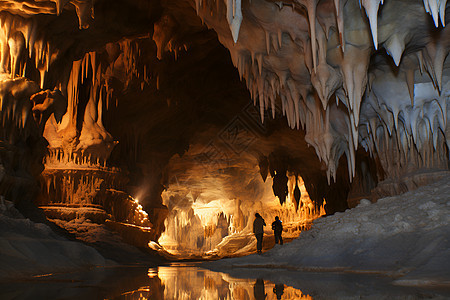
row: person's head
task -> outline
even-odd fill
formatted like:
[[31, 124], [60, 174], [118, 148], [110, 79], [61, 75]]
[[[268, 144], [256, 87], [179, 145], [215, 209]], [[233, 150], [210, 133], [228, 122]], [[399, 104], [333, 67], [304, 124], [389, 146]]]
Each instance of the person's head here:
[[259, 213], [255, 213], [255, 216], [256, 218], [261, 217]]
[[277, 220], [278, 222], [279, 218], [278, 215], [277, 217], [276, 215], [275, 220]]

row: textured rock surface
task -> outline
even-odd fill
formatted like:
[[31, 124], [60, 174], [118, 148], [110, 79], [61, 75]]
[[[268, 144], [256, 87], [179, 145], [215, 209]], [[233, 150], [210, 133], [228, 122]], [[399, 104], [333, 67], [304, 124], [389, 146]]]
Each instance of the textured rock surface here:
[[[273, 179], [273, 192], [284, 203], [286, 173], [302, 177], [316, 210], [326, 201], [326, 213], [345, 210], [363, 198], [374, 198], [401, 193], [439, 178], [449, 169], [450, 126], [448, 122], [450, 88], [448, 60], [450, 37], [446, 20], [447, 0], [426, 0], [344, 0], [228, 1], [186, 0], [151, 1], [137, 0], [119, 1], [93, 0], [19, 1], [7, 0], [0, 3], [0, 46], [2, 145], [0, 150], [4, 176], [0, 181], [1, 194], [18, 203], [23, 199], [34, 199], [39, 175], [42, 192], [38, 203], [78, 206], [99, 205], [116, 221], [127, 218], [106, 199], [123, 197], [122, 207], [134, 206], [131, 196], [140, 200], [158, 236], [164, 229], [164, 218], [169, 214], [160, 194], [174, 184], [173, 177], [182, 172], [169, 163], [175, 154], [181, 156], [192, 147], [198, 147], [209, 158], [198, 163], [212, 168], [218, 160], [239, 166], [239, 157], [250, 156], [243, 169], [252, 170], [257, 166], [264, 181], [269, 174]], [[257, 107], [256, 112], [247, 106], [250, 98]], [[236, 190], [246, 188], [246, 182], [237, 182]], [[235, 157], [223, 156], [231, 150]], [[213, 143], [218, 136], [222, 143]]]

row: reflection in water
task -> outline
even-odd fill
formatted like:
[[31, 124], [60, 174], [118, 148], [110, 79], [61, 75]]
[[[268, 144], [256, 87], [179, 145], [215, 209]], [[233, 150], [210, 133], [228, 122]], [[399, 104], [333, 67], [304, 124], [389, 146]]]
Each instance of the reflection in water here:
[[[408, 287], [399, 287], [391, 285], [389, 279], [357, 274], [307, 273], [265, 269], [234, 269], [229, 271], [243, 278], [239, 279], [228, 274], [202, 269], [194, 266], [172, 265], [152, 268], [132, 267], [101, 268], [83, 272], [59, 274], [35, 277], [34, 279], [11, 282], [0, 282], [0, 299], [4, 300], [15, 299], [81, 299], [85, 300], [96, 299], [152, 299], [157, 300], [164, 299], [179, 300], [198, 299], [207, 300], [212, 299], [236, 300], [268, 299], [294, 299], [313, 300], [312, 294], [317, 299], [419, 299], [427, 298], [434, 299], [450, 299], [450, 292], [434, 291]], [[266, 279], [271, 277], [275, 282]], [[302, 289], [296, 288], [289, 285], [294, 285]], [[246, 274], [252, 278], [245, 278]]]
[[264, 280], [260, 278], [258, 278], [255, 283], [253, 287], [254, 291], [254, 296], [256, 300], [263, 300], [266, 298], [267, 294], [265, 293]]
[[[224, 273], [216, 272], [191, 266], [161, 266], [156, 268], [128, 267], [105, 269], [97, 269], [86, 272], [59, 274], [54, 274], [43, 277], [36, 277], [32, 280], [11, 282], [0, 282], [0, 300], [16, 299], [124, 299], [128, 300], [135, 299], [149, 299], [156, 300], [169, 299], [177, 300], [200, 299], [209, 300], [224, 299], [228, 300], [275, 299], [313, 299], [308, 296], [304, 296], [300, 290], [280, 284], [276, 285], [269, 281], [261, 279], [237, 279]], [[280, 290], [284, 291], [281, 296]]]
[[193, 267], [181, 267], [177, 268], [171, 267], [158, 267], [156, 272], [152, 270], [152, 276], [159, 278], [164, 288], [164, 299], [235, 299], [239, 300], [244, 299], [253, 299], [257, 300], [264, 299], [312, 299], [311, 297], [303, 295], [301, 291], [293, 288], [278, 284], [284, 291], [283, 295], [278, 298], [277, 294], [272, 291], [275, 290], [275, 284], [269, 281], [265, 281], [262, 279], [239, 279], [231, 277], [227, 274]]
[[273, 289], [274, 294], [277, 296], [277, 299], [281, 299], [282, 294], [283, 296], [284, 290], [284, 285], [282, 284], [276, 284], [274, 288]]

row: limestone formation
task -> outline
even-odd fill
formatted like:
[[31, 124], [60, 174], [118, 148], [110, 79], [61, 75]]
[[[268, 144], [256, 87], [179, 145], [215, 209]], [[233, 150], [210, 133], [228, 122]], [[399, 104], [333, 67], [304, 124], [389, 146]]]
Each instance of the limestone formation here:
[[[446, 0], [173, 0], [161, 1], [139, 0], [116, 1], [98, 0], [5, 0], [0, 2], [0, 69], [1, 165], [0, 194], [17, 203], [35, 200], [41, 206], [71, 207], [100, 209], [99, 219], [154, 228], [154, 238], [164, 232], [164, 218], [177, 219], [160, 195], [174, 193], [174, 184], [194, 201], [208, 188], [185, 190], [192, 182], [207, 182], [204, 176], [180, 182], [171, 179], [190, 172], [173, 166], [174, 156], [198, 157], [197, 163], [216, 172], [218, 181], [226, 182], [235, 170], [252, 170], [265, 181], [270, 173], [274, 195], [284, 204], [286, 196], [302, 209], [298, 184], [286, 176], [302, 177], [312, 202], [308, 209], [318, 216], [322, 206], [329, 214], [356, 205], [358, 199], [398, 194], [440, 178], [449, 169], [450, 127], [448, 116], [450, 109], [450, 63], [447, 58], [450, 47]], [[251, 183], [240, 181], [233, 188], [248, 188]], [[216, 219], [229, 226], [229, 215]], [[144, 208], [138, 208], [134, 198], [139, 198]], [[256, 109], [246, 106], [250, 97]], [[41, 186], [38, 198], [37, 181]]]

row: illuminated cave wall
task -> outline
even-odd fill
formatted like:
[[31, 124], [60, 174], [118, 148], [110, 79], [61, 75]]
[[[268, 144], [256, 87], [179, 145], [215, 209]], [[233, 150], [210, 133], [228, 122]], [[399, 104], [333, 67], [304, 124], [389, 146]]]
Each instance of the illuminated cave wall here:
[[[78, 2], [74, 4], [49, 2], [29, 3], [5, 2], [1, 2], [1, 55], [2, 87], [5, 91], [2, 95], [2, 111], [8, 114], [8, 122], [18, 128], [9, 130], [11, 137], [3, 139], [11, 149], [6, 151], [9, 168], [7, 179], [2, 181], [6, 186], [2, 195], [29, 208], [33, 198], [37, 205], [43, 207], [49, 217], [71, 219], [88, 214], [91, 219], [102, 222], [107, 218], [114, 221], [146, 226], [150, 224], [132, 197], [122, 191], [127, 181], [126, 170], [107, 166], [106, 162], [116, 142], [103, 126], [103, 111], [109, 108], [113, 88], [109, 88], [108, 82], [113, 76], [114, 63], [122, 59], [122, 64], [117, 69], [128, 78], [135, 76], [123, 69], [134, 63], [122, 57], [132, 52], [127, 47], [127, 41], [114, 42], [113, 46], [104, 45], [110, 40], [117, 41], [128, 29], [124, 25], [119, 33], [112, 28], [107, 38], [94, 37], [102, 32], [102, 15], [98, 20], [99, 27], [88, 32], [80, 29], [88, 27], [94, 16], [92, 3]], [[111, 48], [123, 52], [119, 58], [108, 52]], [[123, 60], [130, 63], [123, 67]], [[133, 28], [129, 33], [140, 31]], [[12, 150], [15, 155], [7, 155]], [[10, 126], [4, 123], [5, 130]], [[38, 177], [40, 184], [40, 193], [38, 187]], [[114, 4], [108, 8], [114, 10]]]
[[[184, 176], [195, 168], [187, 165], [183, 171], [174, 167], [177, 155], [188, 161], [196, 147], [208, 150], [214, 137], [230, 138], [232, 131], [245, 133], [238, 142], [220, 146], [209, 159], [220, 162], [226, 147], [238, 156], [223, 161], [247, 172], [229, 175], [258, 181], [268, 194], [273, 179], [272, 193], [282, 198], [286, 190], [286, 174], [301, 176], [316, 210], [323, 206], [327, 214], [343, 210], [365, 197], [377, 198], [407, 191], [438, 178], [449, 169], [449, 83], [448, 52], [450, 40], [448, 25], [447, 1], [393, 0], [388, 1], [326, 0], [246, 1], [136, 0], [22, 1], [6, 0], [0, 2], [1, 142], [1, 194], [20, 206], [34, 201], [41, 206], [100, 208], [112, 220], [139, 223], [139, 209], [134, 217], [122, 211], [136, 208], [136, 197], [148, 213], [149, 222], [158, 237], [163, 231], [166, 216], [172, 217], [178, 209], [164, 204], [160, 193], [193, 202], [198, 192], [177, 191], [173, 178]], [[266, 192], [245, 197], [244, 183], [239, 194], [222, 193], [215, 198], [240, 199], [244, 207]], [[230, 214], [224, 212], [217, 222], [230, 225]], [[225, 177], [218, 180], [224, 186], [230, 184]], [[213, 190], [218, 182], [209, 182]], [[197, 184], [206, 183], [198, 177]]]
[[255, 212], [261, 213], [267, 224], [265, 230], [268, 235], [273, 235], [271, 224], [274, 220], [275, 216], [279, 216], [284, 226], [284, 237], [291, 239], [297, 237], [301, 230], [307, 230], [313, 220], [325, 214], [324, 203], [320, 206], [314, 203], [310, 198], [305, 188], [302, 178], [289, 173], [287, 178], [285, 203], [281, 204], [280, 199], [274, 196], [272, 177], [268, 177], [265, 181], [261, 177], [257, 159], [247, 154], [236, 155], [232, 151], [221, 149], [223, 157], [212, 161], [205, 160], [205, 147], [194, 146], [182, 157], [173, 157], [169, 165], [171, 176], [167, 190], [162, 193], [164, 203], [169, 209], [169, 214], [165, 222], [165, 231], [159, 240], [160, 244], [172, 253], [183, 254], [203, 255], [207, 254], [232, 255], [256, 250], [255, 246], [248, 248], [249, 244], [254, 244], [252, 229]]

